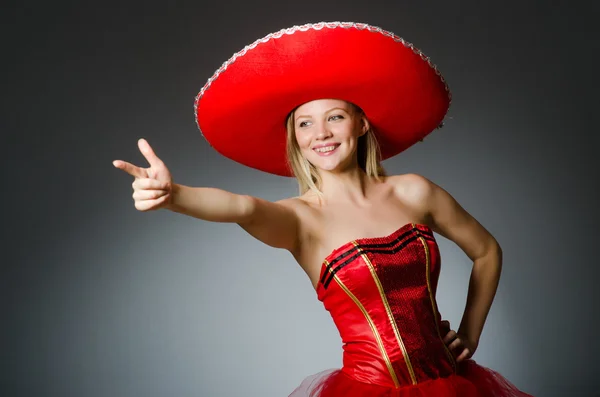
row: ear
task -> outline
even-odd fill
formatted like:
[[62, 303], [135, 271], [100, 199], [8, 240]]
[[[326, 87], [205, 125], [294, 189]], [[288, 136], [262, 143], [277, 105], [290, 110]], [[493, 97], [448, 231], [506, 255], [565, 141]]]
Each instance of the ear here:
[[361, 132], [359, 136], [362, 136], [366, 134], [370, 128], [370, 124], [366, 117], [363, 115], [362, 114], [360, 123], [361, 127]]

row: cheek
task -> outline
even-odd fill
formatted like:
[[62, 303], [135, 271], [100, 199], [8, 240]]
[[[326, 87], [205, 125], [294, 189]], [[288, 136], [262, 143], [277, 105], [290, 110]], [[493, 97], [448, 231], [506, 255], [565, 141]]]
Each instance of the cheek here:
[[303, 149], [308, 149], [310, 146], [310, 139], [306, 136], [301, 135], [303, 134], [296, 134], [296, 140], [300, 149], [305, 150]]

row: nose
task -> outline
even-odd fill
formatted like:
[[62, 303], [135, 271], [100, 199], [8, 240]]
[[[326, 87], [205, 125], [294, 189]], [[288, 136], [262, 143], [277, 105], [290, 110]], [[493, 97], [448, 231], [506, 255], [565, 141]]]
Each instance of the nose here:
[[328, 138], [332, 136], [331, 132], [329, 130], [326, 125], [320, 125], [317, 131], [316, 135], [316, 139], [321, 140], [327, 139]]

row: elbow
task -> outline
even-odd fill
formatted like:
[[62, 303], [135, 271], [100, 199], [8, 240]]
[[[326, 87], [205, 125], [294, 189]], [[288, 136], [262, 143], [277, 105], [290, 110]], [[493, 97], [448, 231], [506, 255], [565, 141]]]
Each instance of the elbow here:
[[487, 258], [487, 260], [492, 260], [497, 263], [500, 267], [502, 263], [502, 257], [503, 253], [500, 245], [497, 240], [492, 237], [489, 241], [486, 242], [482, 257]]
[[257, 203], [255, 197], [248, 195], [238, 195], [237, 211], [238, 215], [238, 223], [242, 223], [247, 224], [251, 222], [256, 212], [257, 207]]
[[498, 242], [495, 239], [492, 247], [492, 251], [494, 254], [497, 260], [498, 267], [501, 269], [502, 267], [502, 262], [503, 254], [502, 249]]
[[497, 240], [494, 239], [493, 246], [492, 244], [493, 249], [500, 258], [502, 257], [502, 249], [500, 245]]

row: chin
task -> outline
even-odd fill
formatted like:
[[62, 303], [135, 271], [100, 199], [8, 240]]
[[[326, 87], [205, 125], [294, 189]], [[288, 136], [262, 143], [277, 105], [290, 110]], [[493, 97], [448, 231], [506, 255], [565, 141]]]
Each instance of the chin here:
[[333, 170], [339, 166], [339, 162], [338, 161], [332, 162], [324, 161], [320, 158], [317, 158], [313, 160], [309, 159], [309, 162], [318, 169], [320, 170], [329, 171]]
[[314, 164], [316, 168], [320, 171], [331, 172], [339, 171], [342, 168], [340, 164], [339, 163], [331, 164], [320, 164], [316, 163], [318, 164]]

